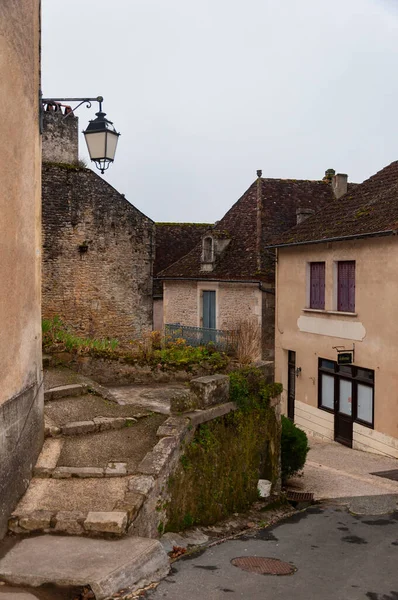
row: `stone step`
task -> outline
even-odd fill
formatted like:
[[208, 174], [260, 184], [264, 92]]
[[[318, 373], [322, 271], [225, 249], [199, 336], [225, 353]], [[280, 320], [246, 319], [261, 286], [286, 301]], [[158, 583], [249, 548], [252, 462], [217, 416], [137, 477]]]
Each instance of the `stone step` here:
[[116, 541], [92, 539], [77, 537], [43, 535], [22, 539], [0, 560], [0, 579], [12, 585], [35, 587], [46, 584], [75, 587], [80, 586], [91, 586], [97, 600], [101, 600], [114, 595], [122, 589], [128, 589], [133, 591], [158, 581], [167, 575], [170, 567], [168, 557], [158, 540], [134, 537], [129, 537]]
[[33, 479], [26, 493], [10, 517], [8, 524], [9, 531], [17, 534], [46, 533], [56, 534], [81, 535], [93, 537], [120, 537], [125, 535], [138, 514], [153, 486], [154, 480], [149, 476], [135, 476], [129, 477], [66, 479]]
[[87, 386], [83, 384], [71, 384], [69, 385], [65, 385], [54, 387], [45, 391], [44, 394], [44, 402], [59, 400], [68, 397], [76, 397], [85, 394], [87, 390]]

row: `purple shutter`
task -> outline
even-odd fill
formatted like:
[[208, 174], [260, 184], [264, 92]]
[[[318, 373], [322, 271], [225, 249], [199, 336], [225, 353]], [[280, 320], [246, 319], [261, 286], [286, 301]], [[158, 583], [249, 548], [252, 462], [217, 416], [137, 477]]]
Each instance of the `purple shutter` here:
[[338, 264], [338, 310], [346, 312], [355, 312], [355, 261], [340, 261]]
[[319, 309], [325, 309], [325, 262], [314, 262], [310, 264], [310, 308]]

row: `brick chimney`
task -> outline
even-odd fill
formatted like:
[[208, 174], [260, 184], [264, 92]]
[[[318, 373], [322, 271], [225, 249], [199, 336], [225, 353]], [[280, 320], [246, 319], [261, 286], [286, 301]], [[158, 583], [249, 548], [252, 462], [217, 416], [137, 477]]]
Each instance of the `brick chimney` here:
[[337, 199], [338, 199], [347, 193], [348, 185], [348, 175], [346, 174], [337, 174], [333, 176], [332, 181], [332, 189], [336, 198]]
[[297, 225], [302, 223], [303, 222], [311, 216], [315, 214], [315, 210], [311, 208], [300, 207], [296, 209], [296, 219]]
[[43, 117], [42, 154], [42, 160], [45, 162], [52, 162], [68, 164], [76, 164], [78, 161], [78, 118], [71, 112], [65, 114], [60, 106], [51, 105], [44, 110]]

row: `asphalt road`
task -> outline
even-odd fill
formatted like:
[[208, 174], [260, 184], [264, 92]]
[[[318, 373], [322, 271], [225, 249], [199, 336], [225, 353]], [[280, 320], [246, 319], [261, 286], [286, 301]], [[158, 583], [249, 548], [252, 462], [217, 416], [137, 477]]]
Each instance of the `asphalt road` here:
[[[398, 512], [380, 514], [380, 508], [373, 509], [373, 499], [369, 502], [365, 499], [355, 499], [362, 512], [377, 514], [352, 514], [347, 507], [336, 505], [314, 506], [269, 529], [265, 529], [250, 537], [244, 537], [212, 547], [192, 557], [186, 557], [174, 563], [172, 572], [149, 597], [153, 600], [232, 600], [239, 598], [254, 600], [398, 600]], [[231, 559], [243, 556], [258, 556], [278, 558], [294, 565], [297, 570], [294, 574], [286, 576], [261, 575], [246, 572], [232, 565]]]

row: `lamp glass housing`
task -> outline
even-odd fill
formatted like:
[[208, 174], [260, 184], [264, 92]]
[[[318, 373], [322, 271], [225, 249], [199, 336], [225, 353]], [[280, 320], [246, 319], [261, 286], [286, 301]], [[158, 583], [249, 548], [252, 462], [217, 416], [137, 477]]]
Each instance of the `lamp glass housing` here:
[[90, 121], [88, 126], [84, 133], [91, 161], [94, 161], [102, 173], [108, 168], [110, 163], [114, 161], [115, 154], [119, 135], [116, 131], [112, 122], [105, 118], [105, 113], [99, 112], [96, 119]]

